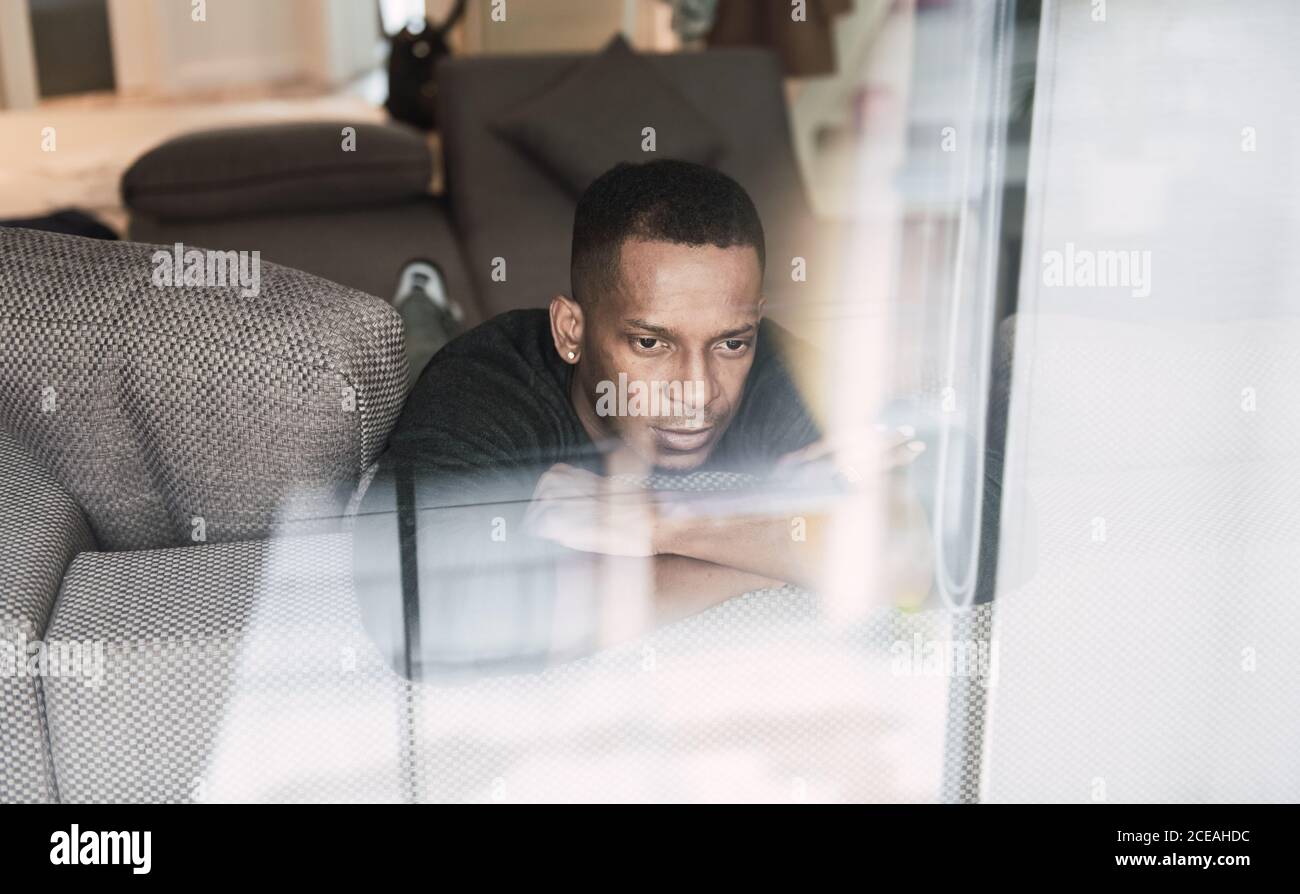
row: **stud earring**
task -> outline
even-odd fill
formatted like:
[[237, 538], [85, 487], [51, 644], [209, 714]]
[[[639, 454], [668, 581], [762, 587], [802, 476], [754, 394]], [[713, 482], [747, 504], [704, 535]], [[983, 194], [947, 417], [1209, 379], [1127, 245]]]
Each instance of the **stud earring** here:
[[567, 356], [570, 361], [574, 361], [576, 358], [576, 353], [573, 351], [568, 351]]

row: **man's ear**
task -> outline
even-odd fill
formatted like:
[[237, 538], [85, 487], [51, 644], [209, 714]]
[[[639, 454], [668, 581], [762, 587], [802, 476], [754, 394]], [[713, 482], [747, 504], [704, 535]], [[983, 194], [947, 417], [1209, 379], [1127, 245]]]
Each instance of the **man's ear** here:
[[575, 300], [567, 296], [557, 294], [550, 302], [549, 311], [552, 335], [555, 347], [563, 361], [576, 365], [581, 355], [584, 324], [583, 309]]

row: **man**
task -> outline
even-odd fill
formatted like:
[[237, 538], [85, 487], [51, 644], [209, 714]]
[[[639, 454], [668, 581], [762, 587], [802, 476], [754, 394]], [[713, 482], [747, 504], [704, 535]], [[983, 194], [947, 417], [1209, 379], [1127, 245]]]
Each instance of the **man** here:
[[[394, 638], [396, 588], [404, 592], [403, 646], [421, 668], [574, 653], [635, 634], [750, 590], [788, 583], [817, 588], [825, 565], [817, 512], [805, 517], [772, 495], [796, 478], [803, 493], [833, 490], [834, 475], [806, 475], [828, 452], [786, 366], [787, 335], [763, 318], [764, 235], [756, 209], [740, 185], [717, 171], [676, 160], [617, 166], [596, 180], [581, 197], [574, 215], [570, 295], [553, 296], [549, 308], [505, 313], [450, 343], [429, 362], [410, 396], [361, 517], [394, 541], [406, 537], [403, 551], [358, 535], [359, 579], [381, 597], [362, 597], [372, 616], [386, 598]], [[687, 495], [703, 481], [760, 481], [747, 500], [728, 495]], [[915, 455], [917, 444], [896, 440], [866, 461], [889, 467]], [[813, 525], [805, 537], [791, 537], [792, 516]], [[649, 491], [639, 484], [651, 475], [660, 488]], [[373, 570], [382, 555], [388, 571]]]

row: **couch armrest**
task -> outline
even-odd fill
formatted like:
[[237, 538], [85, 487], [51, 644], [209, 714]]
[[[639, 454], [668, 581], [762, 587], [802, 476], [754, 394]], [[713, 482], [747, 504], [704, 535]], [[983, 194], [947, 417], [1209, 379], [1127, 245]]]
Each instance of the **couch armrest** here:
[[77, 553], [94, 548], [92, 533], [78, 506], [54, 478], [7, 433], [0, 430], [0, 707], [0, 803], [57, 800], [42, 701], [42, 679], [27, 672], [28, 648], [43, 637], [68, 564]]

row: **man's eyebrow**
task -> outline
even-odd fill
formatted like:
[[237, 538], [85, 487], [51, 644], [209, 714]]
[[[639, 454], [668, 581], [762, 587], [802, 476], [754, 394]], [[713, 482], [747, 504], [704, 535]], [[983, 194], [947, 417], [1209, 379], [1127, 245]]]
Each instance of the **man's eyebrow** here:
[[[625, 324], [629, 327], [652, 332], [658, 335], [667, 337], [673, 335], [672, 330], [666, 327], [656, 325], [640, 319], [625, 319]], [[721, 340], [749, 334], [757, 329], [758, 323], [752, 323], [719, 333], [712, 338], [716, 340]]]
[[720, 333], [714, 339], [726, 339], [748, 334], [756, 330], [758, 325], [757, 323], [752, 323], [747, 325]]
[[666, 327], [656, 325], [640, 319], [629, 318], [624, 321], [628, 327], [641, 329], [661, 335], [671, 335], [672, 331]]

